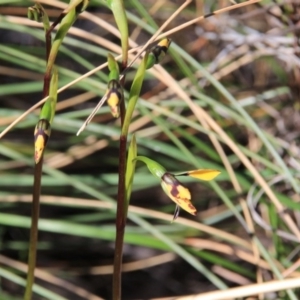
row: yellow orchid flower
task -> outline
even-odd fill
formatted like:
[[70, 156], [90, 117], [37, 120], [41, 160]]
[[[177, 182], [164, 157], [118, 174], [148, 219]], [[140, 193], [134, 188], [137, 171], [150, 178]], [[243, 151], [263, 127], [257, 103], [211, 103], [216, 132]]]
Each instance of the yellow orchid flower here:
[[217, 176], [222, 172], [212, 169], [198, 169], [174, 174], [167, 172], [165, 168], [153, 160], [143, 156], [137, 156], [136, 159], [144, 162], [147, 166], [151, 173], [156, 177], [161, 178], [161, 185], [164, 191], [172, 201], [176, 202], [176, 206], [173, 218], [173, 222], [178, 216], [181, 208], [193, 215], [196, 215], [196, 208], [192, 205], [191, 200], [191, 195], [189, 190], [185, 187], [177, 180], [176, 176], [188, 176], [207, 181], [213, 180]]

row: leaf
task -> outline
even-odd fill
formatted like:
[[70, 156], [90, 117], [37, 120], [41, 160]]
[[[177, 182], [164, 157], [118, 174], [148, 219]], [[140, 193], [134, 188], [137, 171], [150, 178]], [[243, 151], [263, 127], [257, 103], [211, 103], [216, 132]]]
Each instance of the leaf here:
[[[134, 176], [136, 161], [137, 151], [137, 147], [135, 135], [132, 135], [132, 138], [129, 146], [127, 160], [127, 164], [125, 177], [125, 181], [126, 197], [127, 207], [128, 208], [130, 197], [131, 196], [132, 184]], [[127, 208], [126, 210], [127, 213]]]
[[74, 10], [75, 8], [76, 13], [79, 14], [85, 11], [89, 3], [89, 0], [71, 0], [68, 7], [65, 9], [63, 13], [66, 14], [71, 10]]
[[85, 10], [89, 2], [88, 0], [71, 0], [69, 5], [61, 14], [58, 19], [62, 18], [60, 22], [60, 25], [56, 32], [49, 56], [46, 69], [46, 74], [50, 74], [51, 71], [56, 59], [60, 46], [62, 43], [64, 38], [67, 34], [71, 26], [73, 25], [77, 18], [79, 14]]
[[128, 50], [128, 35], [129, 37], [128, 30], [128, 23], [126, 14], [124, 6], [123, 0], [110, 0], [107, 2], [112, 11], [118, 28], [120, 32], [121, 37], [121, 41], [122, 51], [123, 61], [127, 62]]
[[[169, 173], [165, 173], [162, 177], [161, 185], [165, 193], [180, 207], [186, 211], [193, 215], [196, 215], [196, 209], [192, 204], [190, 200], [191, 200], [191, 196], [190, 191], [181, 184], [173, 175]], [[176, 209], [175, 212], [176, 214]], [[175, 213], [174, 216], [175, 218]]]
[[49, 100], [51, 101], [50, 110], [50, 119], [49, 121], [51, 126], [55, 115], [57, 99], [58, 80], [58, 75], [57, 68], [53, 67], [53, 73], [51, 78], [49, 94]]
[[176, 176], [188, 176], [192, 177], [206, 181], [208, 181], [212, 180], [220, 174], [221, 172], [217, 170], [211, 169], [197, 169], [199, 170], [195, 170], [184, 172], [185, 173], [173, 174]]
[[122, 126], [122, 135], [127, 135], [133, 112], [135, 108], [135, 106], [140, 95], [140, 93], [144, 79], [145, 72], [146, 68], [146, 63], [148, 55], [147, 51], [146, 54], [143, 58], [142, 62], [139, 66], [130, 89], [129, 96], [128, 104], [125, 116], [123, 128]]

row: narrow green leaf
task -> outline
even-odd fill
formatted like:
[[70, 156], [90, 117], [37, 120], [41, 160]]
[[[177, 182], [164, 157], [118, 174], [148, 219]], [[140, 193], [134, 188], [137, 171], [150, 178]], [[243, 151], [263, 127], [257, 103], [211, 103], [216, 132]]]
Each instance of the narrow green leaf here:
[[88, 4], [88, 1], [84, 0], [73, 0], [72, 2], [71, 0], [69, 7], [61, 14], [66, 14], [62, 19], [59, 27], [57, 31], [51, 48], [49, 57], [46, 70], [46, 74], [50, 74], [51, 70], [53, 66], [60, 46], [61, 45], [64, 38], [67, 34], [70, 28], [73, 24], [77, 18], [78, 14], [85, 10]]
[[122, 135], [126, 136], [128, 133], [128, 131], [132, 116], [136, 104], [139, 97], [144, 78], [145, 73], [146, 69], [146, 63], [148, 58], [148, 54], [146, 51], [146, 54], [143, 59], [138, 69], [131, 87], [129, 95], [129, 100], [127, 109], [125, 117], [124, 124], [122, 128]]
[[51, 119], [52, 115], [51, 117], [52, 107], [52, 102], [55, 100], [51, 97], [50, 96], [44, 104], [41, 110], [39, 118], [40, 120], [44, 119], [48, 121], [50, 124]]
[[125, 64], [127, 64], [128, 56], [128, 35], [129, 37], [128, 30], [128, 23], [126, 14], [124, 6], [123, 0], [108, 0], [108, 4], [112, 11], [117, 25], [121, 35], [121, 44], [122, 48], [123, 62], [125, 62]]
[[127, 164], [125, 177], [126, 179], [125, 180], [126, 198], [127, 196], [126, 203], [127, 201], [126, 214], [127, 214], [128, 207], [130, 199], [135, 169], [137, 152], [137, 147], [135, 135], [133, 135], [130, 143], [128, 151]]
[[50, 99], [51, 99], [51, 103], [50, 108], [51, 112], [50, 113], [50, 121], [49, 119], [50, 125], [52, 124], [55, 113], [57, 100], [58, 79], [58, 75], [57, 68], [53, 68], [53, 72], [50, 84], [49, 94], [49, 98], [47, 101]]
[[[44, 299], [68, 300], [66, 299], [68, 298], [63, 297], [58, 294], [51, 291], [50, 290], [39, 285], [34, 284], [33, 287], [33, 291]], [[0, 268], [0, 276], [9, 280], [21, 286], [25, 286], [26, 283], [25, 279], [3, 268]], [[1, 299], [4, 299], [8, 300], [8, 298], [7, 297], [3, 298], [3, 294], [1, 295], [0, 293]], [[16, 299], [20, 299], [18, 298], [13, 298]]]

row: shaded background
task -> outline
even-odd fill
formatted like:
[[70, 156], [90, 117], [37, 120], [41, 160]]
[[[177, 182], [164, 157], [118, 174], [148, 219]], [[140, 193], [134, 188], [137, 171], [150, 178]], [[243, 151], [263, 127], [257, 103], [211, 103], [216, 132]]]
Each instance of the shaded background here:
[[[196, 65], [189, 62], [188, 55], [207, 69], [226, 89], [253, 119], [298, 183], [300, 166], [299, 159], [299, 7], [295, 1], [279, 5], [270, 0], [209, 18], [179, 31], [171, 36], [173, 43], [168, 55], [163, 62], [163, 66], [194, 101], [208, 112], [234, 141], [248, 156], [267, 181], [285, 174], [281, 166], [236, 108], [228, 102], [225, 95]], [[114, 252], [114, 209], [105, 206], [107, 200], [116, 198], [117, 186], [119, 121], [112, 118], [107, 107], [103, 106], [91, 124], [78, 138], [75, 133], [106, 90], [107, 70], [103, 69], [59, 94], [59, 104], [45, 158], [42, 194], [49, 197], [42, 198], [41, 212], [42, 226], [39, 235], [38, 267], [52, 274], [105, 299], [111, 299], [111, 268]], [[237, 210], [241, 211], [239, 197], [246, 197], [255, 179], [226, 144], [222, 144], [227, 157], [234, 169], [242, 188], [241, 193], [235, 190], [220, 158], [206, 132], [192, 125], [199, 124], [191, 111], [169, 86], [159, 80], [156, 74], [148, 74], [144, 84], [140, 102], [133, 120], [138, 139], [138, 153], [156, 160], [172, 172], [196, 168], [186, 151], [163, 130], [167, 127], [194, 156], [199, 167], [220, 169], [222, 173], [216, 183]], [[4, 129], [19, 115], [41, 99], [44, 67], [44, 44], [43, 30], [32, 23], [26, 23], [27, 7], [33, 4], [29, 1], [17, 1], [8, 4], [3, 0], [0, 4], [0, 129]], [[24, 278], [24, 274], [15, 262], [27, 262], [30, 207], [33, 177], [33, 130], [38, 118], [38, 110], [21, 121], [1, 139], [0, 154], [0, 222], [1, 252], [0, 261], [2, 268]], [[255, 262], [226, 252], [222, 246], [229, 246], [234, 251], [240, 246], [203, 231], [192, 225], [188, 227], [180, 221], [171, 223], [174, 205], [163, 193], [158, 182], [143, 165], [138, 163], [131, 205], [148, 209], [141, 216], [215, 274], [229, 287], [257, 282]], [[145, 299], [201, 293], [217, 288], [185, 257], [180, 257], [162, 241], [153, 236], [146, 228], [129, 219], [124, 250], [124, 263], [137, 262], [123, 276], [123, 299]], [[114, 51], [98, 40], [98, 36], [119, 46], [119, 40], [106, 29], [81, 16], [74, 25], [80, 32], [71, 32], [65, 40], [57, 60], [60, 87], [106, 61], [107, 51]], [[230, 209], [226, 206], [213, 185], [192, 181], [184, 181], [191, 191], [198, 214], [196, 218], [181, 211], [182, 218], [206, 224], [249, 242], [251, 238]], [[161, 25], [178, 7], [181, 1], [126, 1], [131, 37], [140, 45], [146, 42], [157, 25]], [[286, 268], [296, 262], [298, 253], [291, 252], [298, 246], [295, 242], [278, 236], [276, 230], [280, 229], [288, 230], [267, 197], [262, 196], [258, 212], [267, 225], [273, 218], [273, 232], [257, 225], [255, 234], [278, 261]], [[205, 13], [230, 5], [228, 1], [200, 1], [190, 4], [166, 29], [171, 29]], [[280, 178], [273, 189], [298, 225], [298, 192], [289, 181]], [[37, 276], [38, 284], [68, 299], [92, 299], [88, 294], [80, 296], [75, 288], [49, 283], [49, 278], [42, 280]], [[20, 299], [24, 288], [2, 274], [0, 299]], [[99, 1], [91, 1], [87, 11], [102, 20], [115, 26], [111, 12]], [[53, 1], [53, 6], [44, 5], [52, 22], [61, 11]], [[125, 87], [128, 92], [135, 73], [135, 68], [128, 73]], [[91, 206], [85, 207], [83, 202], [97, 198], [104, 206], [99, 208], [91, 202]], [[273, 273], [266, 268], [260, 270], [264, 280], [273, 279]], [[289, 299], [284, 293], [277, 295], [270, 293], [264, 299]], [[178, 119], [159, 111], [155, 105], [162, 107], [177, 115]], [[162, 124], [157, 124], [153, 116], [161, 115]], [[98, 192], [97, 197], [87, 191], [88, 186]], [[180, 116], [193, 123], [187, 124], [180, 120]], [[209, 241], [220, 243], [219, 249]], [[36, 294], [33, 299], [44, 299]]]

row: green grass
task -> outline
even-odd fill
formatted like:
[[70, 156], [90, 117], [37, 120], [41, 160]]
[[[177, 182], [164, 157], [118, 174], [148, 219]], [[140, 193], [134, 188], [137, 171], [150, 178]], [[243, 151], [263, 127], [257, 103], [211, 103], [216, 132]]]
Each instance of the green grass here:
[[[159, 180], [151, 176], [143, 164], [137, 162], [125, 235], [125, 262], [137, 262], [146, 257], [150, 260], [159, 253], [172, 252], [178, 257], [168, 264], [158, 263], [154, 269], [140, 263], [135, 272], [124, 273], [123, 290], [124, 299], [175, 297], [191, 294], [205, 295], [207, 291], [234, 292], [233, 287], [259, 283], [259, 277], [265, 283], [272, 279], [283, 281], [283, 291], [276, 295], [282, 299], [299, 299], [299, 291], [291, 278], [300, 275], [296, 268], [290, 272], [284, 272], [297, 262], [297, 249], [300, 235], [297, 224], [297, 213], [299, 209], [299, 166], [297, 113], [299, 108], [293, 78], [296, 70], [281, 58], [289, 50], [290, 59], [298, 62], [299, 58], [294, 54], [293, 37], [280, 27], [278, 36], [284, 38], [280, 48], [275, 48], [276, 37], [269, 30], [275, 26], [267, 12], [255, 15], [258, 10], [273, 5], [271, 1], [264, 1], [259, 4], [246, 6], [182, 29], [170, 36], [173, 41], [168, 54], [161, 64], [146, 72], [141, 93], [133, 114], [129, 141], [135, 132], [138, 154], [155, 160], [172, 173], [201, 168], [219, 169], [222, 173], [216, 180], [207, 183], [194, 180], [182, 180], [191, 191], [193, 204], [199, 212], [195, 218], [182, 210], [178, 220], [171, 224], [175, 204], [162, 193]], [[120, 132], [120, 121], [112, 118], [106, 103], [78, 138], [76, 133], [97, 102], [105, 94], [108, 77], [108, 68], [95, 68], [106, 62], [108, 52], [119, 55], [121, 50], [113, 17], [102, 1], [91, 1], [88, 9], [70, 30], [60, 49], [57, 62], [60, 89], [75, 79], [80, 81], [58, 94], [58, 106], [46, 152], [42, 178], [41, 217], [39, 224], [38, 266], [54, 276], [72, 282], [78, 282], [78, 286], [104, 299], [111, 298], [111, 277], [89, 275], [90, 283], [82, 276], [76, 273], [76, 269], [113, 264], [114, 227], [118, 184], [118, 143]], [[33, 177], [33, 132], [38, 116], [31, 112], [0, 139], [0, 219], [1, 283], [0, 296], [20, 299], [25, 281], [25, 271], [5, 257], [26, 263]], [[0, 131], [4, 130], [19, 116], [42, 98], [42, 81], [45, 70], [43, 30], [25, 22], [28, 1], [9, 2], [0, 4], [0, 78], [1, 116]], [[133, 0], [126, 3], [130, 34], [138, 45], [145, 43], [177, 8], [170, 0], [160, 7], [155, 7], [154, 2]], [[36, 299], [72, 299], [77, 292], [65, 289], [63, 285], [48, 283], [44, 277], [34, 289]], [[202, 10], [202, 0], [197, 7], [193, 1], [169, 26], [166, 31], [197, 17]], [[128, 99], [132, 81], [140, 62], [136, 62], [126, 76], [124, 95]], [[263, 223], [272, 226], [272, 231], [257, 225], [248, 205], [257, 200], [257, 212]], [[48, 9], [51, 21], [62, 11], [54, 6]], [[164, 282], [156, 282], [152, 279], [160, 272], [165, 272]], [[135, 293], [130, 291], [130, 280], [137, 282]], [[203, 1], [204, 13], [209, 13], [209, 1]], [[149, 295], [142, 294], [138, 286], [148, 287]], [[168, 288], [173, 282], [181, 282], [177, 289]], [[88, 71], [93, 71], [87, 78], [79, 78]], [[175, 273], [182, 269], [180, 281]], [[273, 283], [273, 291], [281, 285]], [[238, 297], [247, 297], [241, 291]], [[269, 299], [267, 293], [261, 299]], [[85, 300], [89, 296], [77, 296]], [[68, 240], [73, 249], [68, 249]]]

